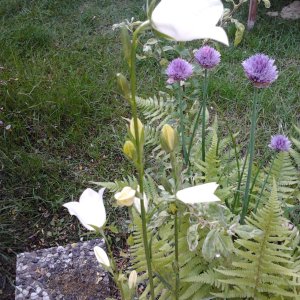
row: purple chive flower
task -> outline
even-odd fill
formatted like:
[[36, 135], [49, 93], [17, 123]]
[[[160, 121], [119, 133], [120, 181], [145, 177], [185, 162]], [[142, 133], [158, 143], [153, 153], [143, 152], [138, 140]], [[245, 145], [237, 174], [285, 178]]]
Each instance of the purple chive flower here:
[[279, 135], [272, 136], [271, 141], [269, 145], [270, 148], [279, 152], [284, 151], [289, 151], [291, 147], [291, 143], [289, 139], [284, 135], [277, 134]]
[[209, 46], [203, 46], [196, 52], [194, 56], [197, 61], [203, 68], [208, 69], [214, 68], [214, 67], [220, 63], [220, 58], [221, 56], [219, 52], [213, 48]]
[[185, 60], [180, 58], [179, 58], [172, 60], [168, 66], [166, 73], [168, 77], [167, 83], [171, 84], [177, 81], [184, 81], [188, 79], [192, 74], [193, 73], [193, 69], [192, 65]]
[[257, 54], [250, 57], [244, 61], [242, 63], [245, 73], [249, 80], [252, 81], [253, 85], [258, 88], [263, 88], [267, 87], [278, 78], [278, 73], [277, 68], [274, 64], [275, 60], [270, 58], [266, 55], [262, 54]]

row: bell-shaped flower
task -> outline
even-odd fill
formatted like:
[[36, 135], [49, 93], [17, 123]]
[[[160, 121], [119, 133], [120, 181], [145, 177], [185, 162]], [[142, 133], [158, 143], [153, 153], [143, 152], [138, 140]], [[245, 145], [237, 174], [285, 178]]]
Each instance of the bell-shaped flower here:
[[117, 204], [120, 206], [128, 206], [128, 207], [133, 205], [136, 191], [130, 187], [128, 185], [121, 190], [121, 192], [116, 193], [114, 196], [117, 201]]
[[228, 38], [223, 28], [216, 26], [223, 14], [224, 9], [221, 0], [162, 0], [155, 8], [152, 13], [151, 19], [152, 27], [159, 32], [177, 41], [189, 41], [199, 39], [211, 39], [222, 43], [228, 46]]
[[106, 221], [106, 213], [105, 208], [103, 202], [103, 195], [105, 188], [100, 189], [99, 192], [97, 192], [89, 188], [84, 191], [80, 197], [79, 202], [75, 201], [69, 202], [62, 205], [67, 208], [70, 214], [76, 216], [85, 228], [89, 230], [96, 230], [92, 226], [99, 228], [103, 227]]
[[97, 259], [100, 264], [106, 267], [110, 267], [110, 262], [108, 257], [106, 253], [103, 249], [98, 246], [95, 246], [94, 249], [94, 253]]
[[214, 182], [210, 182], [212, 183], [208, 183], [199, 185], [192, 187], [186, 188], [182, 190], [179, 190], [176, 194], [177, 199], [187, 204], [207, 203], [212, 202], [220, 201], [220, 199], [213, 193], [217, 190], [218, 184]]

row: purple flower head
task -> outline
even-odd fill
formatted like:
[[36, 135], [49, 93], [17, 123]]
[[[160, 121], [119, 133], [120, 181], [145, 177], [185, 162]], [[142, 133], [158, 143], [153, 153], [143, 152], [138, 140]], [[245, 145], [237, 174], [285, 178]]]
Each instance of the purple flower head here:
[[263, 88], [267, 87], [278, 78], [278, 73], [277, 68], [274, 64], [275, 60], [270, 58], [266, 55], [262, 54], [257, 54], [250, 57], [244, 61], [242, 63], [245, 73], [249, 80], [252, 81], [253, 85], [258, 88]]
[[192, 65], [185, 60], [180, 58], [177, 58], [170, 62], [166, 71], [167, 76], [168, 74], [168, 78], [167, 83], [171, 84], [177, 81], [184, 81], [188, 79], [192, 74], [193, 73], [193, 69]]
[[221, 56], [219, 52], [213, 48], [209, 46], [202, 46], [195, 54], [195, 58], [197, 61], [203, 68], [208, 69], [209, 69], [213, 68], [220, 63], [220, 58]]
[[291, 147], [291, 143], [289, 139], [284, 135], [277, 134], [279, 135], [272, 136], [271, 141], [269, 145], [270, 148], [279, 152], [282, 151], [289, 151]]

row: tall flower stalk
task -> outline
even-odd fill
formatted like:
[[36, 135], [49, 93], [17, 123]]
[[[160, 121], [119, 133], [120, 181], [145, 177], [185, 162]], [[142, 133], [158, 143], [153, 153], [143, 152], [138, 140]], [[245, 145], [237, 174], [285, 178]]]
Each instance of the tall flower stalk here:
[[[245, 73], [247, 77], [251, 82], [255, 88], [254, 97], [252, 108], [252, 113], [250, 135], [250, 139], [248, 151], [249, 155], [249, 159], [248, 170], [245, 189], [242, 205], [241, 220], [242, 225], [248, 210], [250, 198], [250, 189], [252, 169], [253, 162], [254, 156], [255, 134], [256, 123], [257, 119], [257, 115], [258, 89], [266, 88], [270, 86], [270, 84], [276, 80], [278, 76], [278, 72], [276, 67], [274, 64], [274, 60], [263, 54], [256, 54], [245, 60], [242, 64]], [[259, 102], [262, 100], [260, 98]]]
[[[175, 252], [175, 277], [176, 275], [175, 284], [175, 299], [178, 300], [179, 298], [180, 281], [179, 264], [179, 249], [178, 234], [179, 230], [178, 223], [178, 208], [176, 203], [177, 199], [175, 197], [175, 203], [174, 224], [174, 232]], [[178, 178], [176, 170], [177, 166], [175, 154], [176, 153], [172, 152], [170, 154], [171, 163], [173, 172], [173, 176], [175, 183], [175, 189], [174, 193], [176, 196], [176, 194], [178, 190]]]
[[186, 81], [190, 77], [191, 77], [193, 73], [193, 69], [192, 65], [185, 60], [180, 58], [175, 58], [177, 59], [172, 60], [168, 66], [166, 73], [168, 77], [167, 83], [171, 84], [176, 83], [178, 104], [179, 105], [180, 127], [181, 140], [183, 156], [186, 167], [189, 163], [187, 148], [186, 144], [185, 135], [184, 117], [183, 108], [184, 105], [183, 100], [183, 88], [180, 83]]
[[256, 214], [260, 201], [264, 191], [270, 175], [272, 171], [275, 159], [275, 156], [272, 160], [271, 165], [269, 169], [266, 177], [263, 183], [260, 193], [256, 202], [255, 208], [254, 209], [254, 213]]
[[249, 204], [249, 196], [251, 180], [252, 170], [253, 161], [254, 157], [255, 135], [255, 131], [257, 119], [257, 109], [258, 93], [257, 89], [255, 89], [253, 102], [252, 106], [252, 110], [251, 127], [250, 131], [249, 152], [248, 150], [249, 155], [248, 170], [245, 189], [242, 205], [241, 221], [242, 225], [244, 223], [244, 219], [247, 213]]
[[[203, 101], [199, 100], [200, 106], [196, 119], [192, 132], [192, 134], [189, 142], [187, 156], [189, 161], [193, 144], [194, 138], [195, 136], [199, 125], [201, 113], [202, 111], [202, 160], [205, 161], [205, 118], [206, 108], [205, 108], [203, 117], [203, 105], [206, 107], [207, 90], [208, 84], [208, 76], [206, 68], [205, 70], [205, 74], [203, 84], [203, 93], [202, 100]], [[203, 137], [203, 130], [204, 132], [204, 140]], [[203, 150], [203, 143], [204, 145], [204, 153]], [[203, 152], [204, 154], [204, 160], [203, 157]], [[204, 130], [203, 128], [204, 126]]]
[[[278, 153], [281, 152], [288, 152], [291, 148], [291, 143], [287, 136], [278, 134], [279, 135], [272, 136], [270, 143], [268, 146], [270, 148]], [[274, 155], [269, 169], [266, 177], [263, 183], [259, 196], [254, 209], [254, 213], [256, 213], [266, 185], [270, 176], [272, 173], [273, 166], [276, 159], [276, 155]]]
[[205, 161], [205, 155], [206, 157], [205, 150], [205, 142], [206, 116], [206, 111], [207, 95], [208, 79], [207, 72], [208, 74], [207, 69], [204, 70], [205, 74], [203, 86], [203, 91], [202, 108], [201, 107], [202, 115], [202, 120], [201, 141], [201, 145], [202, 161], [206, 162]]
[[202, 111], [202, 125], [201, 130], [202, 134], [201, 136], [202, 140], [201, 144], [202, 160], [205, 161], [206, 152], [205, 148], [206, 148], [205, 144], [206, 118], [206, 110], [208, 95], [208, 69], [212, 69], [220, 63], [220, 57], [221, 57], [220, 53], [213, 48], [209, 46], [202, 46], [195, 54], [195, 58], [198, 63], [204, 70], [203, 93], [202, 95], [201, 110], [199, 110], [193, 130], [188, 149], [188, 159], [189, 159], [191, 152], [192, 145], [196, 132], [198, 128], [200, 117]]
[[149, 245], [148, 240], [147, 227], [147, 223], [145, 205], [143, 197], [144, 193], [144, 184], [143, 179], [144, 175], [143, 152], [143, 147], [141, 139], [140, 141], [139, 131], [138, 118], [137, 114], [136, 93], [136, 51], [139, 34], [150, 27], [150, 21], [148, 20], [143, 23], [134, 31], [132, 41], [130, 57], [130, 75], [131, 97], [131, 107], [134, 127], [135, 139], [137, 154], [137, 161], [136, 165], [138, 174], [138, 180], [141, 197], [140, 199], [141, 209], [142, 228], [143, 234], [143, 241], [145, 254], [146, 258], [148, 275], [149, 279], [151, 299], [155, 300], [152, 269], [151, 260], [151, 254]]
[[179, 266], [179, 251], [178, 234], [179, 230], [178, 217], [178, 211], [176, 195], [180, 184], [179, 179], [178, 164], [176, 158], [175, 150], [177, 146], [178, 142], [178, 137], [176, 131], [169, 125], [167, 124], [163, 126], [161, 136], [161, 146], [166, 152], [170, 154], [170, 158], [172, 173], [174, 181], [175, 208], [174, 217], [174, 225], [175, 259], [175, 290], [174, 295], [175, 293], [175, 299], [178, 300], [179, 298], [180, 281]]
[[189, 162], [188, 158], [187, 147], [186, 149], [185, 131], [184, 121], [183, 104], [183, 97], [182, 88], [179, 83], [178, 86], [178, 100], [179, 104], [180, 122], [180, 128], [181, 140], [183, 156], [186, 167], [187, 166]]

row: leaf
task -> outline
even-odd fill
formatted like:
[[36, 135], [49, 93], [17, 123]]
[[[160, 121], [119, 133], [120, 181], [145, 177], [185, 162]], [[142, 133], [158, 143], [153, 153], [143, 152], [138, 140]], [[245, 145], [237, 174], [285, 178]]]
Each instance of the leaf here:
[[129, 246], [133, 246], [134, 244], [134, 239], [132, 235], [133, 234], [130, 234], [127, 239], [127, 243]]
[[226, 257], [230, 255], [231, 254], [233, 250], [233, 246], [231, 237], [223, 234], [220, 230], [216, 229], [212, 229], [207, 235], [203, 244], [202, 251], [203, 256], [206, 260], [210, 261], [217, 257], [221, 255]]
[[238, 226], [234, 228], [234, 232], [242, 238], [248, 240], [260, 235], [264, 233], [259, 229], [251, 225], [236, 225]]
[[196, 249], [198, 245], [199, 238], [198, 229], [199, 224], [194, 224], [188, 228], [187, 237], [187, 241], [189, 246], [189, 250], [192, 251], [196, 250]]
[[164, 46], [162, 49], [164, 52], [172, 50], [173, 50], [175, 49], [171, 46]]
[[234, 46], [238, 46], [241, 42], [242, 41], [245, 29], [245, 26], [237, 20], [235, 19], [230, 20], [235, 24], [236, 31], [235, 33]]
[[158, 43], [158, 40], [154, 38], [151, 38], [145, 43], [149, 45], [154, 45]]
[[119, 232], [117, 227], [115, 225], [111, 225], [107, 227], [111, 232], [117, 234]]

